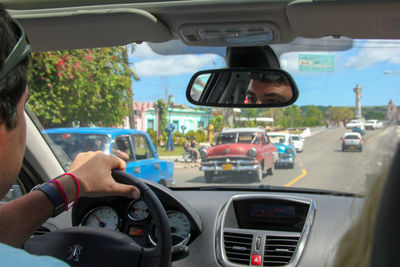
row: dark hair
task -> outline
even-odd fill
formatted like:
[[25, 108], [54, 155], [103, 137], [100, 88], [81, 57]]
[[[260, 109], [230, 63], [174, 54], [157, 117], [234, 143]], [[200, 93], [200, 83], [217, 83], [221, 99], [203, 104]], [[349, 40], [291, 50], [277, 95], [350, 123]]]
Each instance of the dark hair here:
[[[30, 57], [28, 56], [2, 79], [0, 82], [0, 124], [5, 123], [7, 129], [12, 130], [17, 124], [17, 105], [23, 94], [28, 80], [27, 73]], [[2, 5], [1, 3], [0, 6], [0, 71], [3, 67], [4, 62], [13, 49], [19, 38], [20, 33], [18, 28]]]
[[276, 74], [272, 72], [267, 72], [269, 73], [263, 72], [253, 72], [251, 73], [250, 74], [250, 78], [253, 80], [260, 81], [266, 83], [271, 83], [283, 85], [290, 85], [289, 81], [283, 74], [276, 72]]

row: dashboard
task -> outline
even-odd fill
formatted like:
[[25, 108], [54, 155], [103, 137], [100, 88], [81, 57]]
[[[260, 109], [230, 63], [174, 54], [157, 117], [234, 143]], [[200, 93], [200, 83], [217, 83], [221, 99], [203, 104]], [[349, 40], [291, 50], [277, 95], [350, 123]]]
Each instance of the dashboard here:
[[[357, 216], [364, 199], [356, 196], [300, 191], [289, 191], [281, 190], [264, 192], [257, 190], [250, 190], [176, 189], [172, 190], [150, 182], [146, 182], [159, 198], [167, 213], [174, 247], [184, 247], [186, 252], [177, 257], [173, 253], [171, 266], [252, 266], [260, 263], [260, 266], [330, 266], [334, 259], [334, 252], [337, 248], [340, 239]], [[151, 214], [149, 214], [146, 203], [141, 200], [135, 200], [119, 197], [104, 197], [100, 198], [81, 198], [72, 211], [72, 225], [78, 226], [102, 227], [125, 233], [142, 246], [151, 247], [157, 243], [157, 229], [153, 226]]]

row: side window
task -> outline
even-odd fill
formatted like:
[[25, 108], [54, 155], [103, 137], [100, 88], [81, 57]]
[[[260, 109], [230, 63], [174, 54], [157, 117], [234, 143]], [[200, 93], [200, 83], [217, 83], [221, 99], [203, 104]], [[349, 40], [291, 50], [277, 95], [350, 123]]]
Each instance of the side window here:
[[112, 154], [128, 162], [129, 161], [133, 161], [134, 159], [131, 146], [130, 137], [128, 136], [118, 136], [114, 138], [112, 146]]
[[142, 160], [147, 159], [154, 158], [154, 154], [153, 153], [150, 149], [149, 145], [147, 141], [147, 138], [143, 135], [137, 134], [139, 135], [133, 135], [134, 153], [137, 161], [138, 160]]
[[15, 181], [15, 182], [9, 190], [7, 194], [0, 200], [0, 204], [4, 204], [21, 196], [24, 194], [24, 191], [22, 187], [18, 182], [19, 181]]

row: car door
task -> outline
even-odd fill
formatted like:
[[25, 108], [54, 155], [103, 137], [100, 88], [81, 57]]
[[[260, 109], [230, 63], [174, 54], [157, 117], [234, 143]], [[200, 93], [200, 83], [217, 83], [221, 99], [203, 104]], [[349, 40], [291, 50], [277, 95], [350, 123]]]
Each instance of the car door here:
[[268, 137], [263, 133], [262, 135], [261, 133], [261, 144], [263, 148], [264, 158], [265, 165], [264, 163], [264, 165], [266, 169], [270, 168], [274, 163], [273, 147], [274, 147], [269, 141]]
[[155, 156], [153, 152], [150, 148], [148, 140], [146, 136], [142, 134], [132, 134], [131, 137], [133, 148], [133, 155], [134, 159], [131, 163], [128, 171], [128, 167], [126, 171], [137, 177], [158, 182], [159, 180], [159, 174], [160, 164], [158, 160]]

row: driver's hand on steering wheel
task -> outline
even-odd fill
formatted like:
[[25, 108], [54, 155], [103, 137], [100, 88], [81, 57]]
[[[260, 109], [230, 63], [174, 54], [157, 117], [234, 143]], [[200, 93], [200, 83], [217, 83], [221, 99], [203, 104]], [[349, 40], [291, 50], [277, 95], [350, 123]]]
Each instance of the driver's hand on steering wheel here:
[[106, 196], [120, 196], [137, 199], [140, 195], [139, 189], [134, 186], [117, 183], [111, 176], [111, 170], [116, 169], [125, 170], [126, 166], [126, 162], [123, 160], [111, 155], [107, 155], [100, 151], [93, 152], [87, 152], [78, 154], [72, 163], [68, 171], [76, 176], [80, 185], [80, 189], [79, 196], [93, 197]]

